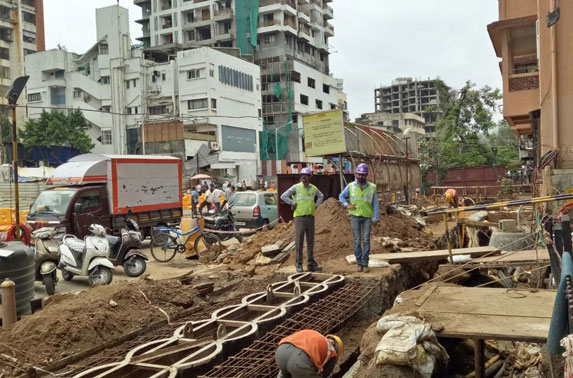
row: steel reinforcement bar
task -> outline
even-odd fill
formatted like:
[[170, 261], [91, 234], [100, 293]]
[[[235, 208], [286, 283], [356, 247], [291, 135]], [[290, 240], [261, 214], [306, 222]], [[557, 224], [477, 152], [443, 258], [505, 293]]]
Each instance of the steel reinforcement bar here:
[[[289, 317], [322, 298], [329, 296], [345, 284], [345, 276], [316, 273], [298, 273], [288, 277], [287, 281], [278, 282], [268, 286], [266, 291], [252, 294], [243, 298], [240, 304], [220, 308], [212, 313], [210, 317], [202, 320], [186, 322], [173, 331], [168, 337], [150, 341], [132, 348], [124, 356], [117, 356], [119, 360], [85, 370], [73, 376], [87, 378], [136, 378], [160, 378], [193, 377], [207, 372], [210, 368], [248, 346]], [[332, 314], [334, 318], [339, 318], [340, 314]]]
[[249, 378], [253, 377], [262, 378], [266, 377], [273, 378], [277, 376], [278, 370], [275, 363], [274, 353], [281, 339], [299, 330], [306, 329], [312, 329], [324, 334], [336, 332], [354, 315], [366, 304], [376, 284], [371, 281], [353, 280], [341, 289], [313, 304], [307, 307], [270, 331], [262, 338], [256, 341], [252, 345], [245, 348], [238, 354], [230, 357], [220, 365], [215, 367], [199, 378]]

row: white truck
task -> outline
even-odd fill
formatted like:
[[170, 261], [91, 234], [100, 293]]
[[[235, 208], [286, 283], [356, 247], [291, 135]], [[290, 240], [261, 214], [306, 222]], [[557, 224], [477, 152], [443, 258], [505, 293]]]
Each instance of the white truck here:
[[61, 228], [66, 227], [66, 233], [82, 238], [88, 233], [87, 229], [91, 223], [101, 224], [112, 234], [119, 235], [127, 216], [133, 218], [142, 228], [144, 235], [150, 235], [151, 227], [179, 222], [182, 214], [182, 161], [178, 158], [161, 156], [84, 154], [75, 157], [58, 167], [47, 181], [48, 188], [40, 194], [32, 205], [26, 222], [33, 229], [46, 226]]

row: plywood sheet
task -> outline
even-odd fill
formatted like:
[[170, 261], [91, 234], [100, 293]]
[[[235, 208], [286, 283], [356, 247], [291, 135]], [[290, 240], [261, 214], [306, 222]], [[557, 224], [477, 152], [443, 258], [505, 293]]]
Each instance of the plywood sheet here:
[[544, 261], [548, 262], [550, 260], [548, 250], [538, 250], [536, 255], [536, 250], [524, 250], [522, 251], [510, 252], [505, 254], [501, 254], [501, 256], [491, 256], [478, 258], [473, 261], [475, 263], [490, 263], [494, 262], [499, 263], [507, 262], [511, 263], [518, 262], [536, 262], [538, 258], [540, 261]]
[[[381, 260], [386, 261], [392, 264], [397, 263], [402, 263], [424, 261], [447, 260], [449, 253], [447, 249], [443, 250], [425, 251], [407, 252], [395, 253], [373, 254], [370, 255], [370, 260]], [[452, 255], [470, 255], [473, 257], [477, 257], [486, 255], [491, 256], [500, 254], [500, 250], [494, 247], [477, 247], [473, 248], [452, 249]]]

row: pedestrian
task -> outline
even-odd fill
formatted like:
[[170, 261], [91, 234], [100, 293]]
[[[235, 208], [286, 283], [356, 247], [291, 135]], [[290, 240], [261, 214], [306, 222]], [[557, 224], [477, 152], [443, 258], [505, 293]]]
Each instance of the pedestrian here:
[[246, 191], [247, 190], [247, 186], [245, 180], [243, 180], [241, 184], [241, 189], [242, 191]]
[[[207, 188], [205, 192], [204, 190], [205, 195], [204, 200], [200, 205], [198, 211], [200, 216], [202, 216], [204, 206], [205, 207], [207, 207], [207, 212], [209, 212], [209, 210], [213, 202], [213, 190]], [[214, 185], [211, 185], [212, 188], [214, 188]]]
[[224, 195], [224, 193], [221, 189], [217, 188], [213, 185], [212, 184], [213, 201], [215, 205], [217, 214], [221, 214], [221, 199]]
[[224, 191], [225, 199], [223, 203], [223, 208], [225, 205], [225, 204], [229, 203], [230, 197], [231, 199], [232, 191], [232, 186], [229, 184], [228, 183]]
[[455, 189], [451, 188], [445, 191], [445, 198], [449, 208], [458, 208], [459, 204], [459, 200], [457, 191]]
[[338, 336], [329, 334], [325, 336], [316, 331], [307, 329], [296, 332], [280, 340], [279, 345], [275, 352], [275, 358], [279, 371], [277, 378], [311, 378], [328, 377], [333, 371], [339, 357], [343, 355], [344, 347], [343, 342]]
[[379, 217], [379, 207], [376, 189], [376, 185], [368, 181], [367, 178], [369, 169], [367, 163], [362, 163], [357, 166], [355, 173], [356, 180], [346, 186], [338, 198], [351, 215], [351, 224], [354, 240], [354, 253], [357, 263], [357, 271], [368, 273], [369, 271], [370, 238], [372, 223], [378, 221]]
[[307, 269], [310, 271], [321, 271], [322, 269], [314, 259], [313, 252], [315, 228], [315, 208], [323, 202], [324, 196], [317, 187], [309, 182], [313, 172], [308, 168], [303, 168], [301, 171], [300, 183], [293, 185], [281, 195], [281, 199], [286, 203], [292, 206], [295, 220], [295, 249], [296, 253], [295, 266], [297, 272], [303, 272], [303, 252], [304, 238], [306, 233], [307, 249]]
[[193, 216], [197, 216], [197, 208], [199, 200], [199, 193], [196, 187], [191, 191], [191, 196], [192, 214]]

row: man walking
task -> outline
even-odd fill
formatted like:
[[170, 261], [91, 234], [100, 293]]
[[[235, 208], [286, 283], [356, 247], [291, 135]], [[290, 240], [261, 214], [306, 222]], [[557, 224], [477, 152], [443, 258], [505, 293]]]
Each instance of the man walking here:
[[192, 214], [193, 216], [197, 216], [197, 207], [199, 200], [199, 195], [198, 191], [196, 187], [194, 187], [191, 192], [191, 196]]
[[213, 201], [215, 205], [217, 214], [221, 214], [221, 197], [224, 196], [224, 192], [221, 189], [217, 188], [216, 189], [214, 185], [213, 184], [211, 188], [213, 195]]
[[296, 257], [295, 266], [297, 272], [303, 272], [303, 252], [304, 238], [306, 233], [307, 247], [307, 269], [310, 271], [321, 271], [322, 269], [314, 259], [313, 253], [315, 226], [315, 208], [323, 202], [324, 197], [317, 187], [310, 183], [312, 172], [308, 167], [301, 170], [301, 176], [300, 183], [294, 185], [281, 195], [281, 199], [286, 203], [292, 206], [294, 212], [295, 224], [295, 243]]
[[211, 189], [207, 189], [204, 193], [205, 193], [204, 201], [200, 204], [199, 209], [199, 215], [202, 216], [204, 206], [205, 207], [207, 207], [207, 213], [208, 213], [212, 203], [213, 203], [213, 194], [214, 186], [215, 185], [211, 184]]
[[367, 181], [368, 171], [368, 165], [364, 163], [360, 163], [355, 171], [355, 181], [347, 185], [339, 197], [340, 202], [348, 209], [351, 216], [351, 226], [353, 231], [354, 243], [354, 253], [358, 267], [357, 271], [368, 273], [370, 268], [368, 268], [370, 249], [370, 237], [372, 222], [377, 222], [379, 218], [379, 206], [376, 191], [376, 185]]

